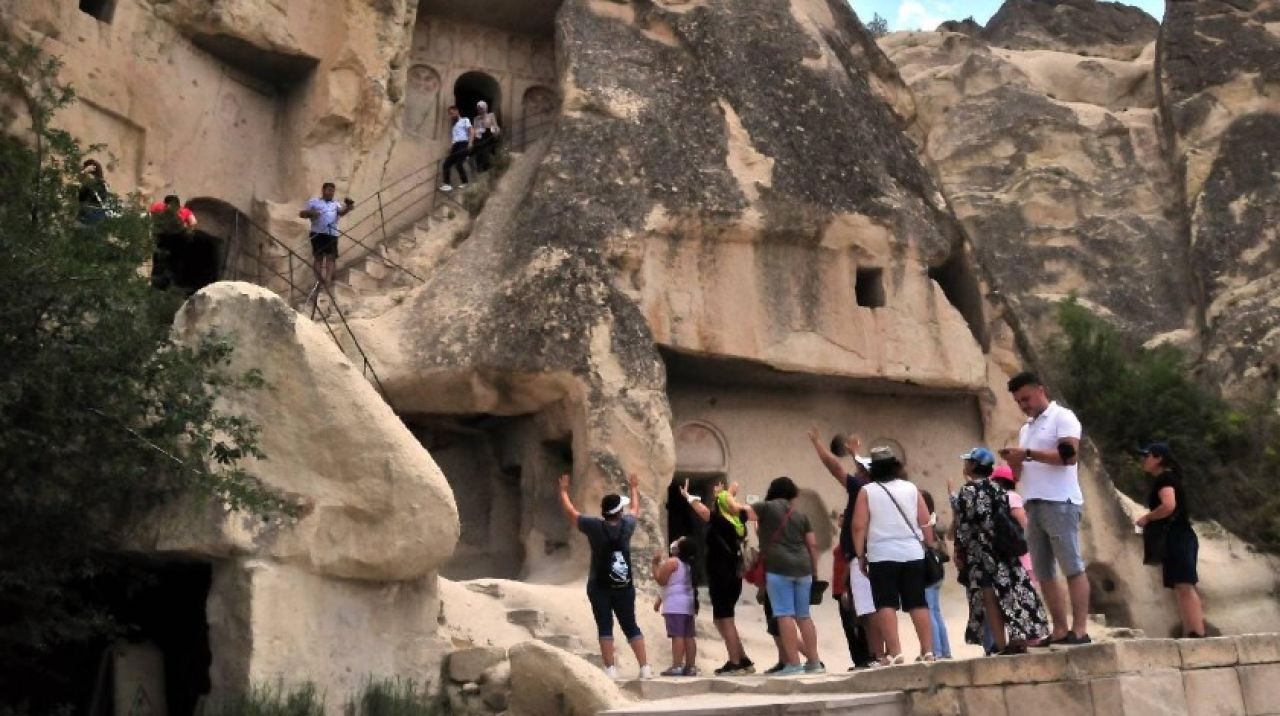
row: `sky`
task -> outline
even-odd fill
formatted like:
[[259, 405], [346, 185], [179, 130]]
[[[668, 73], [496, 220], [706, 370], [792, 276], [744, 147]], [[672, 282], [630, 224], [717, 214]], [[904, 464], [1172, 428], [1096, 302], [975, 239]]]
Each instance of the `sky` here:
[[[953, 19], [962, 19], [971, 15], [980, 23], [984, 24], [1003, 4], [1003, 0], [850, 0], [851, 5], [864, 23], [869, 22], [876, 13], [885, 18], [891, 31], [902, 30], [932, 30], [943, 21]], [[1164, 0], [1121, 0], [1126, 4], [1140, 7], [1158, 20], [1162, 18], [1164, 10]]]

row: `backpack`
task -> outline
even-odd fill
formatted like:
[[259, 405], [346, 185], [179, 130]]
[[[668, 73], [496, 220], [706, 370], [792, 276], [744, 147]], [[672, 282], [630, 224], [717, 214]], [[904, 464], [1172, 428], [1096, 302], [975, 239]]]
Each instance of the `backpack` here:
[[1002, 494], [998, 500], [993, 500], [993, 515], [994, 531], [993, 548], [997, 557], [1007, 561], [1017, 560], [1028, 552], [1028, 546], [1025, 536], [1021, 527], [1012, 515], [1007, 494]]
[[603, 532], [608, 541], [607, 548], [598, 556], [593, 575], [595, 584], [599, 586], [614, 589], [622, 589], [632, 586], [631, 560], [629, 551], [623, 543], [623, 533], [625, 528], [620, 524], [616, 536], [611, 536], [609, 532], [610, 527], [606, 522], [602, 527]]

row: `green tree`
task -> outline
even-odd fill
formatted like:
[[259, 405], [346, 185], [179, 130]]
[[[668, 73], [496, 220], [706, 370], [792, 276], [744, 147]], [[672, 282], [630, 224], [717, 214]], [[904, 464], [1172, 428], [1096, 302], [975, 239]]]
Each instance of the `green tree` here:
[[1280, 466], [1280, 418], [1268, 401], [1234, 406], [1195, 379], [1184, 353], [1170, 346], [1147, 349], [1125, 339], [1115, 328], [1071, 299], [1059, 305], [1058, 322], [1063, 332], [1052, 353], [1057, 357], [1051, 371], [1062, 389], [1064, 401], [1078, 412], [1088, 434], [1101, 450], [1103, 463], [1116, 486], [1135, 500], [1144, 501], [1151, 481], [1140, 471], [1136, 458], [1137, 447], [1157, 440], [1170, 442], [1183, 467], [1190, 510], [1194, 518], [1216, 520], [1246, 540], [1267, 551], [1280, 552], [1280, 494], [1268, 485]]
[[873, 38], [878, 39], [884, 37], [888, 32], [888, 25], [887, 20], [875, 12], [871, 21], [867, 23], [866, 28], [869, 33]]
[[76, 223], [81, 150], [74, 138], [54, 126], [55, 113], [75, 100], [71, 90], [57, 84], [58, 62], [28, 45], [0, 42], [0, 128], [0, 357], [0, 598], [0, 695], [0, 711], [22, 674], [30, 673], [50, 649], [105, 634], [119, 626], [80, 586], [111, 567], [121, 528], [161, 503], [194, 490], [227, 507], [266, 517], [293, 512], [293, 507], [263, 487], [239, 465], [245, 457], [263, 457], [257, 446], [258, 428], [247, 419], [217, 409], [217, 396], [261, 386], [260, 375], [229, 373], [230, 344], [215, 337], [192, 349], [171, 342], [168, 327], [182, 297], [152, 289], [140, 270], [154, 249], [143, 207], [136, 198], [119, 201], [106, 220], [91, 228]]

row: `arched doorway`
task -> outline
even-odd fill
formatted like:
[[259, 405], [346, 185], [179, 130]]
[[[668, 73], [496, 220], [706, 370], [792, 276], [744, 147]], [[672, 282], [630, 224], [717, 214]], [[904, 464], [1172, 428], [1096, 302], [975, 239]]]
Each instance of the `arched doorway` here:
[[192, 294], [211, 283], [235, 276], [238, 262], [244, 250], [249, 230], [249, 223], [246, 216], [232, 205], [219, 199], [208, 197], [200, 197], [189, 201], [186, 205], [195, 214], [198, 224], [192, 235], [192, 240], [179, 265], [177, 283]]
[[462, 74], [456, 81], [454, 87], [455, 102], [461, 114], [469, 118], [474, 118], [476, 111], [476, 103], [480, 101], [486, 101], [489, 111], [497, 115], [501, 124], [502, 118], [501, 88], [497, 80], [484, 72], [472, 71]]

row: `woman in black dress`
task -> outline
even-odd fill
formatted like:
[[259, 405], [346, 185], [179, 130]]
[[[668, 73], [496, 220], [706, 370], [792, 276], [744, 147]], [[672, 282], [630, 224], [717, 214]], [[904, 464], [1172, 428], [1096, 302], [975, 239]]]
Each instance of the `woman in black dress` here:
[[1198, 638], [1205, 635], [1202, 604], [1197, 588], [1198, 539], [1191, 524], [1184, 495], [1180, 469], [1168, 443], [1153, 443], [1144, 450], [1142, 458], [1142, 470], [1154, 478], [1147, 502], [1149, 512], [1136, 520], [1135, 524], [1144, 530], [1144, 561], [1149, 564], [1162, 563], [1163, 585], [1174, 592], [1183, 631], [1187, 637]]
[[981, 460], [966, 459], [966, 476], [970, 479], [958, 492], [953, 502], [955, 525], [955, 553], [960, 582], [966, 587], [970, 607], [965, 639], [970, 644], [982, 644], [985, 622], [994, 637], [996, 650], [1004, 654], [1024, 653], [1028, 644], [1048, 635], [1049, 627], [1044, 607], [1018, 556], [1002, 556], [996, 548], [996, 520], [1013, 520], [1006, 492], [990, 480], [994, 461], [989, 451], [984, 449]]

